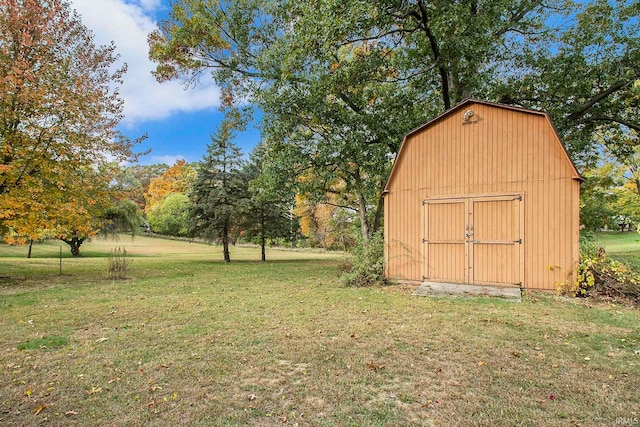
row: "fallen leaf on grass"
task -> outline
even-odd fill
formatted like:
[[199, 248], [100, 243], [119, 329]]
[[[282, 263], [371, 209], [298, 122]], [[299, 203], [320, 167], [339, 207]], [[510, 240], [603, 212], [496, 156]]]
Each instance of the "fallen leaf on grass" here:
[[384, 365], [377, 365], [372, 362], [370, 362], [366, 365], [368, 369], [375, 371], [382, 369], [386, 366]]
[[88, 395], [92, 395], [101, 391], [102, 391], [102, 387], [100, 387], [92, 386], [91, 390], [87, 390], [86, 393]]
[[24, 392], [24, 396], [29, 396], [31, 395], [33, 391], [31, 387], [30, 387]]
[[512, 354], [515, 357], [520, 357], [521, 355], [521, 353], [517, 351], [513, 351]]
[[477, 364], [477, 366], [482, 366], [486, 363], [483, 361], [478, 361]]
[[75, 411], [67, 411], [63, 414], [66, 416], [70, 416], [79, 414]]
[[97, 343], [101, 343], [109, 340], [109, 338], [103, 337], [96, 340]]
[[47, 406], [46, 404], [42, 404], [35, 408], [34, 407], [34, 411], [35, 415], [39, 415]]
[[549, 394], [548, 399], [551, 400], [555, 400], [556, 398], [554, 394]]

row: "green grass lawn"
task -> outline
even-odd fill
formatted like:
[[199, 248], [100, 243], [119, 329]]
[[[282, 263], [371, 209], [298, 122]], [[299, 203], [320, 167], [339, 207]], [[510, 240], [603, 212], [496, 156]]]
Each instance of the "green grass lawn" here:
[[[266, 263], [259, 262], [258, 248], [232, 248], [232, 263], [224, 264], [219, 247], [139, 237], [112, 242], [97, 240], [83, 247], [83, 259], [63, 258], [63, 275], [59, 275], [58, 243], [34, 246], [34, 258], [26, 260], [26, 247], [0, 247], [0, 425], [154, 426], [187, 425], [414, 426], [615, 425], [618, 419], [640, 419], [640, 312], [622, 306], [586, 303], [545, 294], [528, 295], [519, 303], [487, 298], [414, 298], [409, 289], [399, 286], [358, 289], [345, 288], [337, 282], [342, 254], [268, 250]], [[105, 280], [108, 250], [123, 245], [134, 258], [128, 280]]]
[[640, 272], [640, 234], [633, 232], [617, 232], [609, 231], [607, 232], [601, 232], [596, 234], [596, 240], [598, 244], [604, 247], [607, 252], [612, 258], [623, 261], [633, 267], [636, 271]]

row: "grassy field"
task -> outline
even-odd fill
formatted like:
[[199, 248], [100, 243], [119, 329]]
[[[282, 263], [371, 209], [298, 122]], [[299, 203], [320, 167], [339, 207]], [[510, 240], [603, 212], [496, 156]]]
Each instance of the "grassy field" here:
[[[409, 289], [399, 286], [365, 289], [344, 288], [337, 281], [342, 256], [338, 254], [269, 250], [267, 263], [260, 263], [257, 248], [233, 248], [231, 264], [222, 263], [219, 247], [138, 237], [114, 242], [97, 240], [83, 247], [83, 259], [63, 258], [63, 275], [59, 275], [58, 243], [34, 246], [34, 259], [25, 259], [26, 247], [0, 247], [0, 425], [155, 426], [181, 425], [208, 426], [228, 425], [373, 426], [433, 425], [438, 426], [485, 426], [613, 425], [640, 419], [640, 312], [622, 306], [594, 304], [543, 294], [527, 295], [520, 304], [491, 298], [413, 298]], [[105, 280], [108, 250], [123, 245], [134, 258], [129, 280]]]
[[616, 259], [624, 261], [635, 268], [635, 270], [640, 272], [640, 234], [633, 232], [601, 232], [596, 235], [596, 241], [606, 249], [607, 253]]

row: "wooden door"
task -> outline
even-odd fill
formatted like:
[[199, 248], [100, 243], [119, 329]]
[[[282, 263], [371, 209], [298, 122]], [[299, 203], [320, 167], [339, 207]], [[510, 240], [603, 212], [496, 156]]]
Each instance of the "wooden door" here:
[[502, 285], [521, 284], [520, 254], [522, 249], [522, 239], [520, 235], [520, 212], [521, 196], [502, 196], [501, 197], [479, 198], [472, 198], [469, 203], [470, 213], [469, 217], [471, 232], [468, 239], [469, 263], [469, 283], [476, 284], [497, 284]]
[[518, 195], [495, 196], [441, 199], [428, 199], [423, 202], [425, 223], [424, 254], [425, 280], [444, 282], [476, 284], [515, 285], [521, 283], [523, 272], [522, 266], [523, 246], [520, 231], [522, 227], [522, 197]]
[[467, 282], [467, 251], [466, 236], [468, 200], [464, 199], [433, 199], [424, 201], [425, 217], [425, 237], [423, 241], [425, 245], [425, 264], [426, 270], [425, 279], [436, 281], [449, 281], [459, 283]]

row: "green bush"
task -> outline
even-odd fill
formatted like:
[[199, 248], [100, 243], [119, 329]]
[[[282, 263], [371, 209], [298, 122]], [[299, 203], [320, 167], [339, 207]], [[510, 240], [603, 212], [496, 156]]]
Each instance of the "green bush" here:
[[366, 245], [361, 239], [357, 242], [352, 251], [353, 256], [349, 262], [345, 266], [344, 271], [339, 280], [345, 285], [355, 287], [369, 286], [387, 283], [384, 274], [384, 239], [382, 233], [375, 233]]

